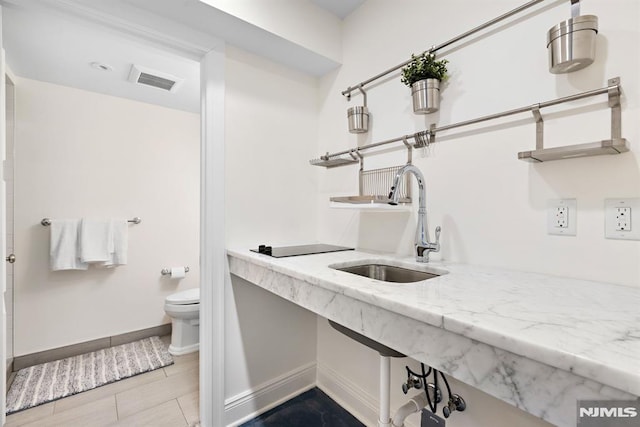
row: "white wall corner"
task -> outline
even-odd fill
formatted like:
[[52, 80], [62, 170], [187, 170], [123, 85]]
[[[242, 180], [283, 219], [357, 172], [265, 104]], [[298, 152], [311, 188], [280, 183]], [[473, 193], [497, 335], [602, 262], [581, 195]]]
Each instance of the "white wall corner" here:
[[378, 419], [378, 399], [369, 392], [363, 389], [357, 384], [324, 364], [318, 362], [317, 371], [317, 386], [325, 393], [359, 420], [366, 425], [377, 425]]
[[[354, 416], [365, 425], [370, 426], [378, 425], [379, 412], [379, 407], [378, 390], [370, 391], [364, 390], [356, 383], [337, 372], [326, 365], [318, 362], [317, 371], [317, 386], [330, 397]], [[417, 427], [419, 426], [407, 418], [404, 425], [407, 427]], [[393, 417], [396, 408], [391, 407], [391, 416]], [[377, 371], [372, 374], [377, 376]], [[409, 401], [409, 395], [406, 400]]]
[[326, 58], [338, 64], [342, 63], [342, 20], [311, 2], [305, 1], [266, 2], [259, 0], [200, 0], [201, 2], [267, 33], [272, 34]]
[[224, 108], [225, 80], [224, 71], [225, 55], [224, 44], [206, 54], [201, 60], [201, 165], [200, 228], [200, 279], [201, 299], [200, 322], [200, 418], [202, 427], [221, 426], [224, 418], [224, 333], [225, 329], [224, 302], [225, 282], [230, 279], [227, 266], [225, 239], [225, 167]]

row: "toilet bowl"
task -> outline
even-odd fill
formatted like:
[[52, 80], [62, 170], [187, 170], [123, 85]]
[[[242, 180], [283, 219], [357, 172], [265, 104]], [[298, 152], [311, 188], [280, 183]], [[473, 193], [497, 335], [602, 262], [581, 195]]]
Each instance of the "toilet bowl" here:
[[171, 343], [168, 350], [171, 355], [182, 355], [194, 352], [199, 350], [199, 319], [200, 297], [200, 289], [196, 288], [175, 293], [166, 297], [165, 302], [164, 309], [166, 313], [172, 320], [172, 328]]

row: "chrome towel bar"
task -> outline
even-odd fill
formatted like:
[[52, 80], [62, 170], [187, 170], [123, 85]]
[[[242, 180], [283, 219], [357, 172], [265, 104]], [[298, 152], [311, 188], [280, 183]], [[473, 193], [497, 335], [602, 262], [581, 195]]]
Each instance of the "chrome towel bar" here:
[[[41, 221], [41, 225], [44, 226], [50, 226], [52, 221], [50, 218], [43, 218]], [[135, 224], [140, 224], [142, 220], [141, 219], [140, 217], [135, 217], [133, 218], [127, 221], [127, 222]]]

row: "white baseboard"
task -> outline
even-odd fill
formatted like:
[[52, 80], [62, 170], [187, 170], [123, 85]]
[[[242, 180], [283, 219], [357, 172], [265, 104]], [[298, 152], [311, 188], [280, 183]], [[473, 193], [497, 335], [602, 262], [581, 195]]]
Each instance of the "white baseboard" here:
[[368, 391], [363, 389], [353, 382], [327, 366], [323, 364], [318, 364], [317, 369], [317, 386], [331, 398], [357, 418], [361, 422], [367, 426], [378, 426], [378, 399]]
[[[319, 363], [317, 367], [317, 386], [330, 397], [353, 415], [361, 422], [367, 426], [377, 426], [379, 414], [379, 395], [378, 390], [370, 391], [365, 390], [355, 383], [334, 370], [323, 364]], [[409, 420], [405, 420], [405, 427], [419, 427]], [[392, 408], [391, 413], [392, 417], [397, 408]]]
[[[312, 363], [298, 368], [244, 392], [225, 400], [225, 423], [227, 427], [236, 427], [312, 388], [316, 386], [367, 426], [377, 426], [379, 405], [378, 390], [370, 391], [365, 390], [349, 379], [325, 365]], [[405, 427], [418, 427], [410, 421], [405, 423]]]
[[304, 392], [314, 387], [316, 383], [316, 363], [311, 363], [291, 371], [251, 389], [225, 400], [225, 424], [229, 427], [235, 427], [279, 405]]

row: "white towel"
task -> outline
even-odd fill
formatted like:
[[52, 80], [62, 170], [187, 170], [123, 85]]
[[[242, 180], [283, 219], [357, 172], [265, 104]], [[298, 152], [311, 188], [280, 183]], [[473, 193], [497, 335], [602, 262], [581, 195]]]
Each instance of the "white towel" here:
[[111, 261], [111, 255], [114, 251], [113, 228], [112, 221], [108, 219], [104, 220], [82, 218], [80, 229], [80, 258], [83, 263], [105, 263]]
[[80, 220], [76, 219], [66, 219], [61, 220], [51, 220], [50, 263], [52, 271], [65, 270], [87, 270], [88, 264], [81, 262], [78, 249], [78, 235], [80, 224]]
[[113, 247], [108, 261], [103, 264], [106, 267], [110, 267], [127, 264], [128, 246], [128, 220], [111, 220], [112, 225], [111, 227], [112, 233]]

